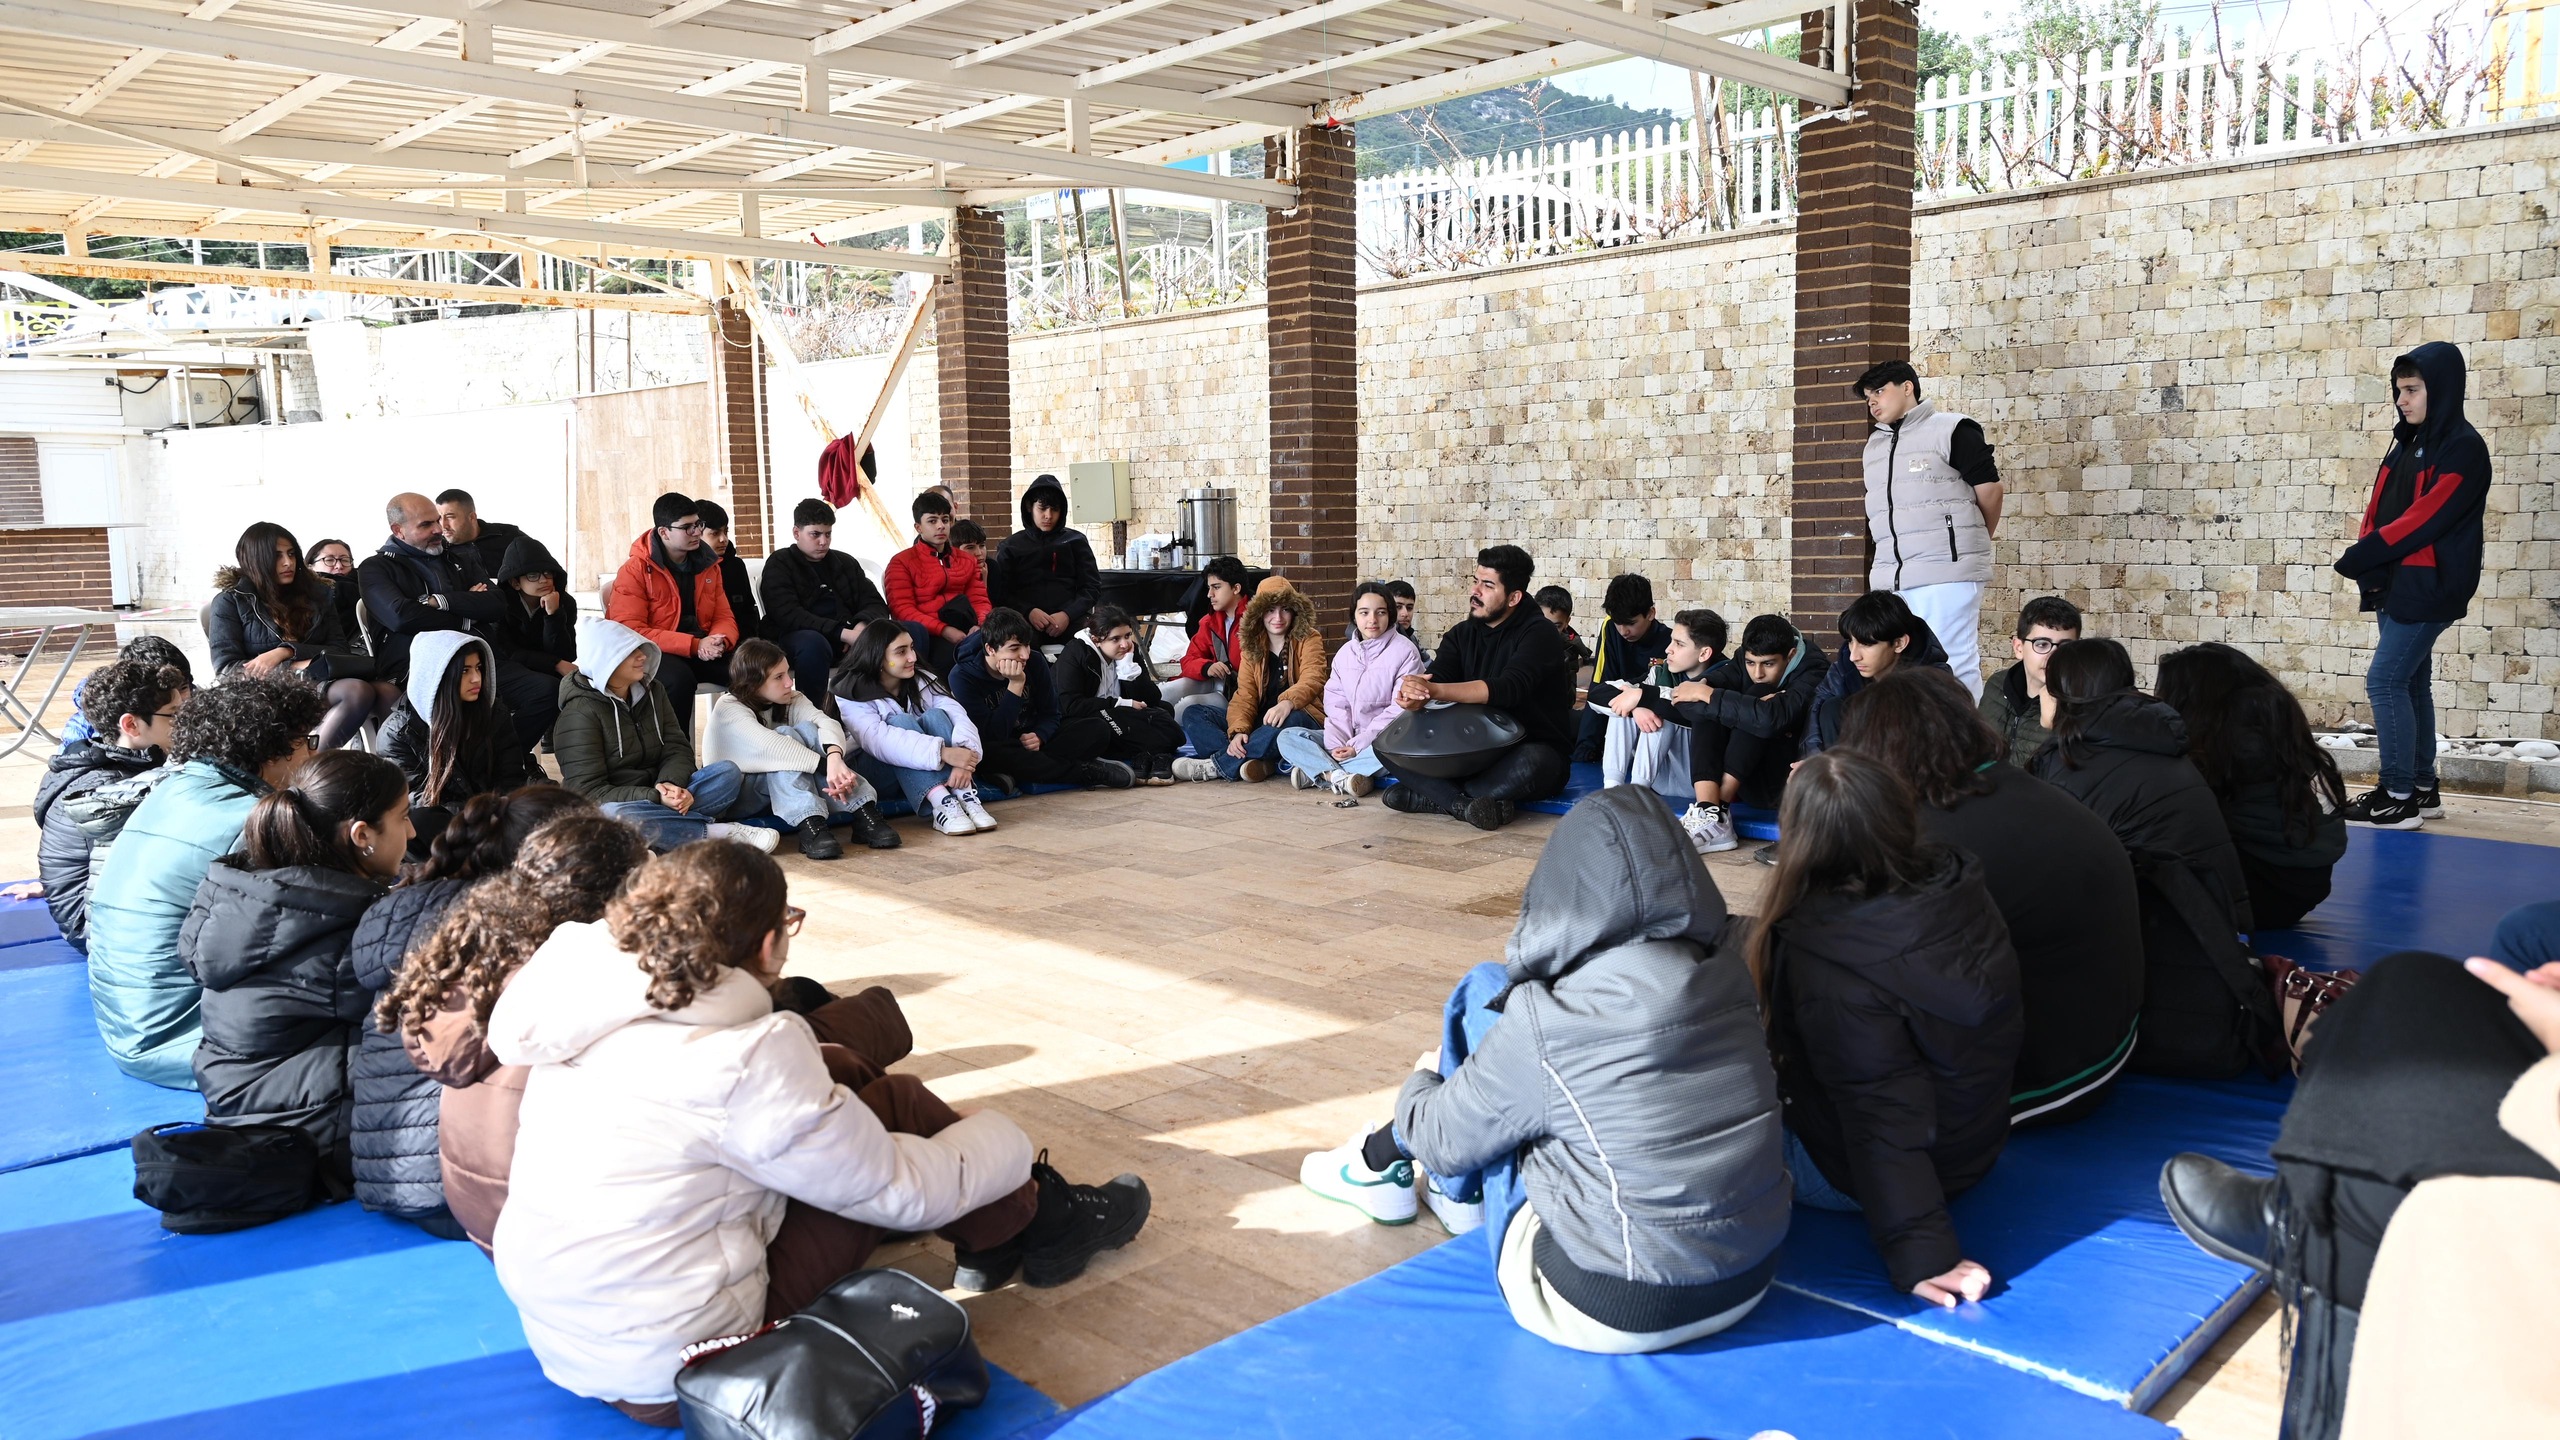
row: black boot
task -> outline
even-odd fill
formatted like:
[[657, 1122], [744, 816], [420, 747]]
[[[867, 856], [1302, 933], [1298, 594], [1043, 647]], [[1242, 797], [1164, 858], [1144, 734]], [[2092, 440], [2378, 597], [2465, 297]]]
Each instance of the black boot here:
[[874, 803], [866, 802], [851, 813], [850, 828], [855, 840], [869, 848], [880, 850], [898, 848], [902, 843], [901, 838]]
[[1069, 776], [1069, 783], [1088, 789], [1101, 788], [1126, 789], [1134, 786], [1136, 777], [1132, 769], [1122, 762], [1106, 759], [1095, 759], [1075, 766]]
[[813, 816], [799, 823], [795, 830], [802, 855], [815, 860], [834, 860], [843, 854], [842, 844], [830, 832], [826, 818], [822, 816]]
[[1048, 1164], [1045, 1149], [1032, 1167], [1032, 1179], [1038, 1187], [1038, 1208], [1031, 1223], [1014, 1239], [986, 1252], [958, 1252], [953, 1288], [982, 1291], [1003, 1284], [1019, 1265], [1025, 1284], [1046, 1289], [1079, 1277], [1095, 1254], [1127, 1245], [1142, 1230], [1151, 1210], [1150, 1194], [1142, 1179], [1126, 1173], [1101, 1186], [1072, 1185]]
[[1432, 814], [1443, 813], [1440, 807], [1431, 803], [1409, 786], [1398, 784], [1383, 791], [1381, 801], [1386, 807], [1399, 813], [1416, 814]]
[[2277, 1181], [2272, 1177], [2254, 1176], [2201, 1154], [2179, 1153], [2164, 1166], [2158, 1187], [2173, 1222], [2200, 1248], [2218, 1257], [2264, 1273], [2270, 1269], [2271, 1240], [2275, 1224]]
[[1472, 796], [1462, 809], [1454, 813], [1477, 829], [1487, 831], [1500, 830], [1516, 817], [1517, 809], [1513, 801]]

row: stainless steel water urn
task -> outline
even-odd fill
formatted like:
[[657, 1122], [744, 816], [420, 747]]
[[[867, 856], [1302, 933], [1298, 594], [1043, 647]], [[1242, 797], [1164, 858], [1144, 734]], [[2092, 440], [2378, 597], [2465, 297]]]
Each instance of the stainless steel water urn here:
[[1192, 566], [1202, 565], [1212, 558], [1237, 552], [1237, 499], [1231, 491], [1203, 487], [1184, 492], [1179, 501], [1178, 533], [1182, 550]]

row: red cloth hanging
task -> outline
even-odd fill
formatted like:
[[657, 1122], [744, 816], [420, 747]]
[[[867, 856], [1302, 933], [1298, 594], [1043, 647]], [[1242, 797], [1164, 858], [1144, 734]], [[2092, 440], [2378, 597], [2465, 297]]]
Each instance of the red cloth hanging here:
[[822, 497], [830, 504], [839, 507], [849, 506], [858, 496], [865, 484], [877, 484], [877, 460], [874, 448], [866, 445], [860, 451], [858, 464], [852, 455], [856, 437], [844, 436], [830, 442], [821, 453], [818, 464], [818, 481]]

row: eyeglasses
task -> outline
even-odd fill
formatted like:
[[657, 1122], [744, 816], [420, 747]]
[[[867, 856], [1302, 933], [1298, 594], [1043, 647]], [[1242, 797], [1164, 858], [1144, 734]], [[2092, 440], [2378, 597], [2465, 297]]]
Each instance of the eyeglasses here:
[[686, 533], [699, 533], [705, 528], [702, 522], [697, 519], [676, 523], [665, 528]]
[[786, 905], [781, 928], [785, 936], [797, 936], [807, 917], [807, 912], [801, 907]]
[[175, 708], [167, 710], [153, 712], [149, 718], [152, 722], [174, 719], [178, 712]]
[[322, 748], [320, 733], [314, 731], [300, 737], [297, 743], [301, 748], [316, 752]]
[[2059, 645], [2070, 642], [2043, 637], [2039, 637], [2024, 642], [2032, 652], [2038, 655], [2050, 655]]

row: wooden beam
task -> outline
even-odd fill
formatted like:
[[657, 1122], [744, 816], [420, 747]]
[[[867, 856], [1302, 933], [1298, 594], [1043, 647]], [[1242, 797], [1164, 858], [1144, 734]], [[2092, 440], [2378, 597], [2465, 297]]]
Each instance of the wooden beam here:
[[707, 314], [709, 304], [695, 297], [663, 294], [617, 294], [399, 280], [371, 277], [137, 261], [109, 260], [42, 254], [14, 253], [6, 257], [9, 267], [33, 273], [178, 284], [225, 284], [282, 291], [366, 294], [559, 308], [630, 310], [682, 314]]

